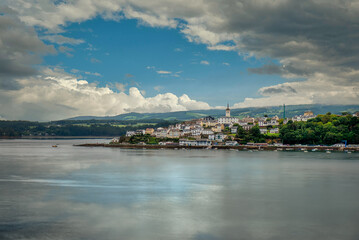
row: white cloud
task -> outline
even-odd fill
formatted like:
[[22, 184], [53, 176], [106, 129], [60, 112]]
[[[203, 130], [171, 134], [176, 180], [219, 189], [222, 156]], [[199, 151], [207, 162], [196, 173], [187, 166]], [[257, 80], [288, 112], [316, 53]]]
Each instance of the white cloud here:
[[157, 74], [170, 74], [173, 72], [169, 71], [160, 70], [155, 72], [159, 73]]
[[91, 75], [100, 77], [103, 76], [99, 73], [95, 72], [91, 72], [85, 71], [87, 72], [83, 72], [87, 75]]
[[259, 93], [264, 97], [256, 98], [247, 98], [242, 102], [234, 104], [235, 108], [246, 107], [275, 106], [284, 104], [288, 105], [305, 104], [330, 104], [337, 105], [339, 100], [341, 104], [354, 104], [358, 98], [359, 100], [359, 85], [358, 83], [351, 85], [342, 85], [339, 81], [335, 84], [327, 84], [327, 76], [322, 74], [317, 74], [304, 82], [289, 82], [272, 86], [259, 88]]
[[98, 116], [113, 115], [130, 112], [161, 112], [180, 111], [198, 109], [209, 109], [210, 107], [207, 103], [198, 101], [191, 99], [185, 94], [179, 97], [171, 93], [158, 94], [152, 97], [144, 97], [144, 92], [135, 87], [130, 87], [128, 95], [123, 92], [126, 86], [120, 83], [114, 85], [122, 92], [118, 93], [113, 91], [107, 87], [100, 87], [93, 83], [78, 79], [74, 76], [65, 72], [61, 69], [53, 69], [47, 68], [42, 70], [42, 75], [34, 77], [19, 79], [22, 89], [11, 91], [0, 90], [1, 101], [0, 106], [4, 118], [11, 119], [44, 120], [53, 120], [82, 115], [94, 115]]
[[[269, 104], [268, 100], [280, 102], [279, 98], [288, 99], [292, 97], [293, 102], [304, 103], [309, 101], [306, 97], [310, 93], [314, 96], [311, 101], [315, 103], [324, 101], [325, 97], [324, 89], [328, 89], [331, 94], [339, 97], [334, 101], [339, 104], [349, 101], [353, 103], [359, 102], [359, 98], [351, 90], [348, 98], [340, 95], [342, 88], [358, 89], [359, 38], [353, 31], [359, 23], [359, 9], [356, 1], [347, 0], [344, 5], [341, 1], [309, 1], [304, 4], [300, 1], [290, 1], [236, 0], [217, 1], [213, 0], [205, 1], [175, 0], [171, 1], [161, 0], [144, 1], [140, 0], [104, 0], [100, 1], [90, 0], [78, 0], [68, 1], [56, 4], [50, 1], [38, 1], [32, 0], [24, 1], [4, 0], [4, 5], [8, 6], [18, 12], [21, 20], [31, 26], [41, 27], [51, 32], [60, 32], [67, 24], [75, 22], [82, 22], [99, 16], [116, 21], [122, 18], [136, 19], [142, 24], [153, 27], [160, 27], [177, 28], [191, 42], [206, 45], [209, 50], [217, 50], [236, 51], [245, 59], [249, 57], [276, 59], [284, 67], [275, 73], [287, 78], [302, 78], [305, 82], [288, 83], [297, 92], [289, 93], [279, 89], [276, 85], [261, 89], [258, 93], [263, 94], [262, 100], [248, 100], [247, 104], [256, 102]], [[266, 70], [259, 70], [251, 69], [255, 72], [266, 74]], [[338, 95], [334, 93], [337, 88]], [[303, 84], [300, 88], [297, 84]]]
[[209, 65], [210, 63], [208, 61], [204, 60], [203, 59], [200, 63], [200, 64], [205, 65]]
[[155, 91], [159, 92], [163, 89], [165, 88], [162, 86], [155, 86], [154, 89]]
[[76, 39], [67, 37], [60, 35], [56, 34], [58, 35], [46, 35], [41, 37], [41, 39], [46, 40], [50, 42], [59, 44], [60, 45], [66, 44], [77, 45], [85, 42], [81, 39]]
[[126, 88], [127, 84], [119, 83], [115, 83], [116, 88], [121, 92], [125, 92], [126, 90]]
[[98, 59], [93, 57], [89, 60], [93, 63], [100, 63], [102, 62]]

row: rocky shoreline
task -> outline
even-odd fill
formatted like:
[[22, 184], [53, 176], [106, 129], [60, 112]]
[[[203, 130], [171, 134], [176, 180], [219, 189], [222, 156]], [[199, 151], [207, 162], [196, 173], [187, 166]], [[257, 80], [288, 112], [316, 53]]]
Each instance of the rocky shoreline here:
[[221, 145], [215, 146], [191, 146], [169, 145], [153, 145], [131, 144], [110, 144], [92, 143], [83, 144], [75, 145], [73, 146], [84, 147], [105, 147], [116, 148], [139, 149], [215, 149], [215, 150], [219, 149], [223, 149], [244, 150], [255, 150], [278, 151], [319, 151], [323, 152], [327, 151], [346, 152], [359, 152], [359, 148], [355, 147], [343, 147], [321, 146], [262, 146], [250, 145], [228, 146]]

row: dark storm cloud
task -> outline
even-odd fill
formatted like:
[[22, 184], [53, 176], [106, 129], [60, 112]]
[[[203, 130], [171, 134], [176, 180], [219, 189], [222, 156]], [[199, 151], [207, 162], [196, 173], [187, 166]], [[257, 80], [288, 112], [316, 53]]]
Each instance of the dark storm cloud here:
[[257, 68], [248, 68], [248, 70], [250, 73], [259, 74], [270, 74], [268, 75], [281, 74], [282, 72], [282, 68], [281, 66], [273, 65], [264, 65], [264, 66]]
[[264, 95], [283, 94], [281, 93], [297, 93], [297, 91], [293, 88], [289, 86], [286, 86], [280, 85], [278, 86], [268, 87], [263, 89], [261, 92]]
[[237, 42], [242, 51], [247, 51], [253, 53], [257, 56], [267, 56], [299, 65], [294, 68], [287, 67], [283, 72], [279, 67], [267, 66], [260, 69], [249, 69], [250, 72], [262, 74], [271, 74], [290, 73], [298, 75], [305, 75], [320, 72], [331, 71], [331, 67], [340, 68], [346, 67], [358, 69], [359, 65], [359, 28], [358, 5], [353, 1], [313, 1], [309, 0], [299, 1], [262, 1], [245, 0], [241, 1], [227, 1], [222, 5], [227, 15], [225, 22], [212, 29], [217, 32], [239, 33], [241, 37]]
[[2, 8], [0, 11], [0, 89], [13, 90], [20, 88], [20, 86], [14, 78], [21, 77], [31, 76], [38, 73], [37, 72], [33, 65], [41, 63], [41, 54], [53, 53], [55, 51], [52, 46], [45, 45], [38, 37], [36, 33], [32, 28], [24, 26], [17, 18], [14, 12], [6, 8]]

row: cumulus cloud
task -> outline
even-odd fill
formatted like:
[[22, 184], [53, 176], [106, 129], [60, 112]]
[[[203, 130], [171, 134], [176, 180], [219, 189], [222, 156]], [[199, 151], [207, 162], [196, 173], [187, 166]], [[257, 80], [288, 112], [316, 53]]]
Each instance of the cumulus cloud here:
[[99, 73], [95, 72], [90, 72], [87, 71], [83, 72], [87, 75], [90, 75], [99, 77], [103, 76]]
[[50, 42], [60, 44], [58, 45], [68, 44], [73, 45], [77, 45], [85, 42], [81, 39], [77, 39], [71, 38], [56, 34], [57, 35], [46, 35], [41, 37], [41, 39], [46, 40]]
[[115, 92], [108, 87], [100, 87], [93, 83], [89, 83], [85, 80], [78, 79], [73, 75], [67, 73], [61, 69], [54, 69], [46, 68], [41, 71], [41, 75], [19, 79], [19, 83], [23, 86], [20, 89], [11, 91], [0, 90], [0, 107], [3, 117], [10, 119], [47, 120], [61, 119], [81, 115], [94, 115], [98, 116], [113, 115], [130, 112], [162, 112], [181, 111], [199, 109], [209, 109], [210, 107], [207, 103], [191, 99], [187, 95], [177, 96], [171, 93], [158, 94], [152, 97], [145, 97], [137, 87], [131, 87], [128, 94], [124, 93], [126, 85], [116, 84], [116, 86], [121, 92]]
[[[285, 104], [289, 105], [304, 104], [338, 104], [339, 101], [342, 104], [355, 104], [359, 98], [359, 88], [357, 84], [355, 85], [328, 84], [327, 76], [323, 74], [316, 74], [315, 76], [305, 81], [299, 82], [290, 82], [267, 87], [260, 88], [259, 93], [264, 97], [258, 98], [246, 98], [243, 102], [234, 104], [234, 108], [249, 107], [272, 106]], [[333, 78], [331, 81], [335, 81]]]
[[[287, 82], [294, 91], [280, 91], [278, 86], [272, 86], [272, 91], [260, 89], [258, 94], [265, 94], [262, 98], [245, 101], [244, 105], [253, 102], [267, 104], [277, 101], [281, 96], [281, 101], [289, 100], [290, 96], [299, 103], [314, 102], [332, 102], [332, 96], [337, 96], [335, 103], [357, 103], [359, 99], [355, 92], [358, 88], [359, 70], [359, 36], [358, 32], [359, 20], [359, 4], [354, 0], [342, 1], [338, 0], [328, 1], [323, 0], [315, 1], [307, 0], [301, 1], [289, 0], [285, 1], [241, 0], [215, 0], [203, 1], [177, 0], [172, 1], [160, 0], [146, 1], [136, 0], [68, 1], [55, 4], [51, 2], [30, 0], [25, 2], [5, 0], [6, 5], [19, 12], [21, 20], [30, 26], [38, 26], [54, 32], [59, 31], [68, 24], [74, 22], [81, 22], [99, 16], [117, 21], [122, 17], [130, 19], [136, 19], [142, 24], [154, 27], [177, 28], [189, 41], [207, 45], [208, 49], [219, 50], [237, 51], [242, 57], [270, 58], [275, 59], [279, 62], [279, 66], [271, 65], [265, 65], [261, 68], [249, 69], [250, 73], [261, 74], [277, 74], [283, 77], [293, 79], [301, 78], [306, 81]], [[325, 88], [331, 93], [326, 95]], [[308, 95], [314, 97], [307, 100]], [[341, 95], [345, 92], [350, 96]]]
[[169, 71], [160, 70], [155, 72], [159, 73], [157, 74], [170, 74], [173, 72]]
[[70, 52], [74, 52], [74, 49], [72, 48], [70, 48], [66, 46], [60, 46], [58, 49], [60, 52], [66, 54], [66, 56], [71, 57], [73, 57], [73, 54]]
[[162, 90], [164, 87], [162, 86], [156, 86], [155, 85], [154, 90], [158, 92]]
[[116, 89], [120, 91], [121, 92], [125, 92], [126, 90], [127, 84], [119, 83], [115, 83]]
[[101, 60], [100, 60], [96, 58], [93, 57], [89, 60], [93, 63], [101, 63]]
[[205, 65], [209, 65], [210, 63], [208, 61], [204, 60], [203, 59], [200, 63], [200, 64]]
[[33, 28], [24, 26], [19, 20], [15, 12], [7, 8], [2, 8], [0, 11], [0, 89], [14, 90], [20, 88], [20, 86], [16, 80], [17, 77], [21, 77], [32, 76], [38, 73], [34, 66], [35, 65], [41, 63], [41, 56], [44, 54], [55, 53], [55, 49], [51, 46], [46, 45], [39, 39], [37, 34]]

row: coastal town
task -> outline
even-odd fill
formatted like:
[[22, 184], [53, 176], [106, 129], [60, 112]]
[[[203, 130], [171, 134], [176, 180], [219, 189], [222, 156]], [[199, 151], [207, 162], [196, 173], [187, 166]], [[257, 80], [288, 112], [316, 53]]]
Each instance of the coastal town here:
[[[248, 116], [242, 119], [231, 116], [231, 111], [228, 104], [224, 116], [217, 118], [209, 116], [203, 118], [187, 121], [166, 127], [139, 129], [132, 131], [127, 131], [125, 137], [112, 139], [111, 144], [129, 143], [142, 145], [153, 144], [157, 144], [163, 146], [205, 146], [209, 147], [216, 146], [237, 146], [243, 143], [238, 137], [238, 132], [243, 131], [248, 132], [253, 131], [257, 131], [261, 136], [265, 136], [261, 142], [245, 142], [246, 145], [250, 145], [265, 146], [269, 144], [278, 146], [283, 145], [279, 138], [280, 126], [289, 122], [305, 122], [316, 117], [315, 113], [309, 110], [300, 115], [289, 118], [275, 116], [271, 117], [265, 116], [256, 118]], [[140, 136], [147, 136], [147, 138], [143, 137]]]

